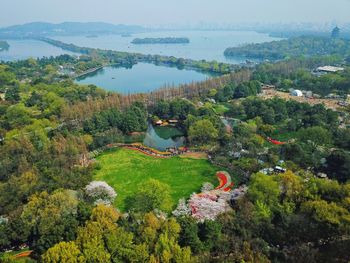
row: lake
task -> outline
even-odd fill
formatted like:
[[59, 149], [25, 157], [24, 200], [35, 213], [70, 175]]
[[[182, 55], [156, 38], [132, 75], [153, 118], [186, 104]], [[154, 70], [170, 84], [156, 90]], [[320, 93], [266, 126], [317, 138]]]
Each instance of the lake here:
[[92, 84], [110, 91], [113, 91], [124, 94], [134, 93], [147, 92], [160, 88], [167, 84], [170, 85], [177, 85], [185, 83], [190, 83], [194, 81], [200, 81], [208, 78], [211, 76], [192, 70], [183, 69], [181, 70], [175, 67], [157, 66], [153, 64], [143, 63], [138, 63], [131, 68], [117, 67], [109, 66], [92, 73], [82, 76], [75, 81], [80, 84]]
[[[259, 43], [269, 41], [278, 40], [280, 39], [271, 37], [267, 34], [259, 33], [252, 31], [160, 31], [158, 32], [152, 32], [135, 34], [131, 36], [123, 37], [119, 35], [105, 35], [94, 38], [89, 38], [85, 36], [59, 36], [53, 38], [68, 43], [72, 43], [80, 46], [130, 52], [136, 52], [146, 54], [153, 54], [166, 55], [185, 58], [189, 58], [197, 60], [215, 60], [222, 62], [237, 64], [245, 61], [245, 59], [239, 58], [226, 58], [223, 53], [226, 48], [251, 43]], [[39, 41], [31, 40], [6, 40], [10, 45], [10, 50], [0, 52], [0, 60], [10, 61], [31, 58], [43, 57], [56, 56], [63, 54], [74, 54], [72, 53]], [[137, 45], [129, 43], [135, 38], [145, 38], [148, 37], [156, 38], [169, 37], [186, 37], [190, 39], [190, 44], [159, 44]]]
[[5, 40], [9, 43], [10, 47], [8, 50], [2, 51], [0, 53], [0, 61], [11, 61], [27, 59], [31, 57], [33, 58], [37, 58], [54, 56], [58, 56], [64, 54], [74, 54], [74, 53], [67, 51], [62, 50], [61, 48], [55, 47], [46, 43], [40, 41], [25, 39], [27, 40]]
[[[80, 46], [130, 52], [136, 52], [146, 54], [155, 54], [187, 58], [198, 60], [216, 60], [220, 62], [226, 62], [235, 64], [245, 62], [244, 58], [226, 58], [223, 53], [227, 47], [238, 46], [247, 43], [257, 43], [275, 40], [279, 38], [273, 38], [265, 34], [249, 31], [161, 31], [136, 34], [132, 36], [123, 37], [119, 35], [105, 35], [94, 38], [83, 36], [62, 36], [53, 38], [67, 43], [71, 43]], [[162, 87], [166, 85], [176, 85], [204, 80], [211, 76], [192, 70], [180, 69], [143, 63], [139, 63], [130, 69], [113, 67], [107, 67], [77, 79], [77, 82], [83, 84], [93, 84], [110, 91], [114, 91], [125, 94], [143, 92], [148, 92]], [[43, 42], [32, 40], [7, 40], [10, 45], [9, 50], [0, 52], [0, 60], [10, 61], [30, 58], [56, 56], [63, 54], [74, 54]], [[154, 44], [138, 45], [129, 43], [135, 38], [145, 38], [148, 37], [158, 38], [165, 37], [185, 37], [190, 39], [190, 44]]]
[[164, 127], [154, 126], [151, 124], [149, 124], [143, 143], [145, 146], [157, 149], [157, 150], [164, 151], [168, 148], [179, 147], [183, 146], [185, 143], [185, 138], [180, 130], [174, 127], [168, 127], [170, 126]]
[[[223, 55], [225, 48], [237, 46], [249, 43], [258, 43], [276, 40], [280, 39], [271, 37], [267, 34], [259, 33], [252, 31], [162, 31], [160, 32], [152, 32], [136, 34], [127, 37], [123, 37], [119, 35], [106, 35], [93, 38], [88, 38], [85, 36], [62, 36], [53, 38], [64, 42], [86, 47], [106, 49], [129, 52], [136, 52], [144, 54], [155, 54], [173, 56], [180, 58], [188, 58], [196, 60], [213, 60], [235, 64], [245, 62], [244, 58], [227, 58]], [[153, 38], [176, 37], [185, 37], [190, 39], [190, 44], [130, 44], [134, 38], [146, 38], [148, 37]]]

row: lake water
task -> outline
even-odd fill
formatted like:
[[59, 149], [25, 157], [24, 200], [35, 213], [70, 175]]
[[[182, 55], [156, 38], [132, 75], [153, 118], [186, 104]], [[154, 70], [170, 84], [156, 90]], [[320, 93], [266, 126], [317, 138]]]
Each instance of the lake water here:
[[148, 92], [162, 87], [167, 84], [172, 85], [177, 85], [185, 83], [189, 83], [195, 81], [199, 81], [207, 79], [210, 76], [193, 70], [180, 70], [174, 67], [157, 66], [153, 64], [143, 63], [138, 63], [131, 68], [115, 67], [106, 67], [95, 72], [82, 76], [75, 81], [80, 84], [92, 84], [110, 91], [118, 92], [124, 94], [144, 92]]
[[176, 128], [172, 127], [155, 127], [151, 124], [149, 124], [143, 144], [148, 147], [154, 148], [161, 151], [165, 151], [168, 148], [176, 147], [180, 147], [184, 145], [185, 143], [185, 138], [182, 133], [181, 131]]
[[[167, 32], [163, 31], [161, 32], [156, 32], [135, 34], [131, 36], [125, 37], [117, 35], [110, 35], [100, 36], [96, 38], [88, 38], [85, 36], [75, 36], [53, 37], [66, 43], [71, 43], [80, 46], [130, 52], [136, 52], [144, 54], [155, 54], [173, 56], [180, 58], [189, 58], [197, 60], [217, 60], [215, 61], [237, 64], [245, 61], [245, 59], [235, 58], [227, 58], [223, 55], [225, 48], [237, 46], [249, 43], [259, 43], [268, 41], [279, 40], [279, 38], [273, 38], [268, 35], [251, 31], [169, 31]], [[190, 44], [148, 44], [144, 45], [130, 44], [134, 38], [145, 38], [150, 37], [156, 38], [163, 37], [186, 37], [190, 39]]]
[[32, 40], [5, 40], [9, 43], [10, 47], [8, 50], [2, 51], [0, 53], [0, 61], [10, 61], [27, 59], [31, 57], [33, 58], [37, 58], [54, 56], [58, 56], [64, 54], [74, 54], [71, 52], [62, 50], [61, 48], [55, 47], [46, 43], [40, 41]]
[[[136, 52], [144, 54], [155, 54], [195, 59], [196, 60], [213, 60], [237, 64], [245, 61], [245, 59], [239, 58], [226, 58], [223, 53], [226, 48], [241, 45], [248, 43], [257, 43], [276, 40], [268, 35], [250, 31], [163, 31], [161, 32], [156, 32], [136, 34], [132, 36], [124, 37], [117, 35], [100, 36], [96, 38], [88, 38], [85, 36], [75, 36], [53, 37], [58, 40], [80, 46], [113, 50], [131, 52]], [[107, 90], [119, 92], [124, 94], [142, 92], [148, 92], [161, 87], [167, 84], [173, 85], [177, 85], [194, 81], [204, 80], [210, 76], [191, 70], [180, 70], [176, 68], [157, 66], [151, 64], [139, 63], [130, 69], [111, 67], [107, 67], [78, 79], [77, 82], [83, 84], [94, 84]], [[43, 42], [32, 40], [7, 40], [10, 45], [9, 50], [0, 52], [0, 60], [10, 61], [30, 58], [56, 56], [63, 54], [74, 54]], [[148, 37], [186, 37], [190, 39], [190, 44], [158, 44], [138, 45], [129, 43], [135, 38], [145, 38]]]
[[[51, 37], [67, 43], [72, 43], [81, 46], [130, 52], [136, 52], [146, 54], [153, 54], [166, 55], [185, 58], [189, 58], [197, 60], [205, 59], [206, 60], [216, 60], [220, 62], [226, 62], [235, 64], [244, 62], [244, 59], [236, 58], [227, 58], [222, 54], [226, 48], [251, 43], [258, 43], [275, 40], [279, 40], [279, 38], [274, 38], [264, 34], [251, 31], [163, 31], [159, 32], [154, 32], [135, 34], [131, 36], [125, 37], [118, 35], [106, 35], [95, 38], [88, 38], [85, 36], [69, 36]], [[0, 52], [0, 60], [10, 61], [31, 58], [43, 57], [56, 56], [63, 54], [74, 54], [43, 42], [32, 40], [6, 40], [10, 45], [10, 50]], [[190, 44], [177, 44], [137, 45], [129, 43], [135, 38], [145, 38], [148, 37], [186, 37], [190, 39]]]

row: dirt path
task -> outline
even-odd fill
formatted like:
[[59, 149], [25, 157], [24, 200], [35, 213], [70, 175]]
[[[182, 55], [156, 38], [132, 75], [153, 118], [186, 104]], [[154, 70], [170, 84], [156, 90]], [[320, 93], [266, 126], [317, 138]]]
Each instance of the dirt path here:
[[337, 111], [338, 109], [343, 108], [339, 105], [338, 104], [339, 100], [333, 99], [321, 99], [301, 97], [293, 96], [286, 92], [284, 92], [273, 90], [267, 90], [269, 91], [264, 91], [260, 96], [261, 98], [266, 99], [271, 99], [275, 97], [281, 98], [287, 100], [293, 100], [302, 103], [307, 103], [311, 105], [322, 104], [327, 108]]
[[201, 159], [207, 159], [208, 157], [207, 158], [207, 153], [203, 152], [187, 152], [179, 156], [182, 158]]

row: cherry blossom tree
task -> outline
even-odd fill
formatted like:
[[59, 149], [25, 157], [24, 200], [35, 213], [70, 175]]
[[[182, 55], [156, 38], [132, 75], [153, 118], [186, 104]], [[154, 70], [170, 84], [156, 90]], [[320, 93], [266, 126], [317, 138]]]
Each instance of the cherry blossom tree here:
[[218, 215], [225, 212], [229, 209], [229, 206], [227, 202], [224, 198], [221, 198], [214, 194], [210, 193], [207, 193], [203, 194], [193, 194], [190, 199], [189, 201], [189, 205], [191, 209], [192, 215], [195, 218], [199, 221], [210, 220], [215, 220]]

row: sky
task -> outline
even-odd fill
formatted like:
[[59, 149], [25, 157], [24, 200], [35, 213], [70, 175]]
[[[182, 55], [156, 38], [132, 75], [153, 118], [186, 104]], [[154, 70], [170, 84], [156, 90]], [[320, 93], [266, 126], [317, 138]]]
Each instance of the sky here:
[[0, 27], [37, 21], [58, 23], [68, 21], [90, 22], [95, 21], [108, 22], [116, 24], [134, 24], [150, 26], [171, 25], [197, 25], [203, 23], [214, 23], [220, 25], [227, 24], [258, 23], [296, 23], [304, 22], [321, 23], [330, 22], [341, 23], [350, 22], [350, 0], [0, 0]]

